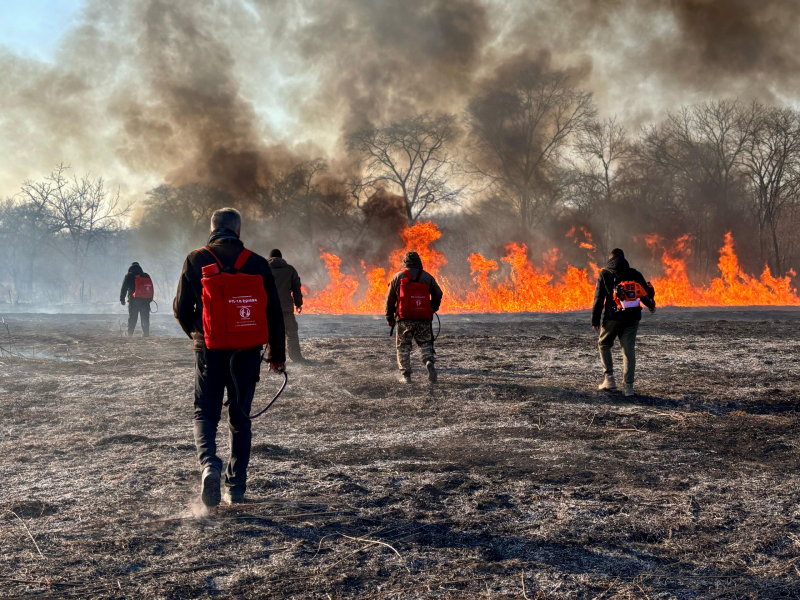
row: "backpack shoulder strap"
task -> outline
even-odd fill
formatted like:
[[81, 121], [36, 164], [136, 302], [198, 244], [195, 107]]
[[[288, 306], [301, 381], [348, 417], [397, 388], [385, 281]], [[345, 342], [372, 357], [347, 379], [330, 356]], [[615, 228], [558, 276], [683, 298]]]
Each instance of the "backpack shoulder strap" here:
[[604, 269], [602, 270], [608, 275], [601, 277], [603, 278], [604, 286], [609, 297], [613, 298], [617, 282], [617, 276], [611, 272]]
[[242, 268], [245, 263], [252, 253], [249, 249], [243, 249], [243, 250], [238, 257], [234, 265], [234, 269], [238, 271]]
[[406, 269], [403, 269], [402, 273], [405, 275], [405, 279], [406, 279], [409, 281], [413, 280], [412, 279], [410, 272]]
[[416, 278], [412, 281], [416, 282], [420, 282], [422, 276], [424, 272], [421, 268]]
[[197, 251], [202, 253], [206, 251], [212, 256], [217, 263], [220, 269], [221, 272], [224, 268], [221, 262], [211, 250], [206, 246], [199, 249], [197, 249]]

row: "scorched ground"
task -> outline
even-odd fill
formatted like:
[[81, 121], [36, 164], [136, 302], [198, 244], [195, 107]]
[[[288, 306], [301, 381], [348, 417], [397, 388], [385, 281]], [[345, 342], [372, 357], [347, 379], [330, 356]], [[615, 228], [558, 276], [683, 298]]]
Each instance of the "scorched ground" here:
[[[192, 442], [192, 353], [169, 316], [156, 315], [151, 339], [121, 337], [117, 315], [5, 315], [13, 340], [3, 329], [0, 344], [24, 357], [0, 357], [0, 597], [99, 598], [289, 597], [300, 598], [800, 598], [800, 529], [797, 413], [800, 310], [665, 310], [641, 324], [636, 399], [594, 392], [602, 374], [587, 314], [446, 317], [438, 345], [440, 384], [430, 388], [419, 373], [411, 387], [398, 384], [393, 348], [382, 320], [370, 317], [303, 317], [304, 351], [315, 363], [291, 370], [288, 392], [256, 425], [247, 504], [205, 513], [196, 502], [199, 475]], [[280, 382], [264, 371], [256, 397], [263, 400]]]

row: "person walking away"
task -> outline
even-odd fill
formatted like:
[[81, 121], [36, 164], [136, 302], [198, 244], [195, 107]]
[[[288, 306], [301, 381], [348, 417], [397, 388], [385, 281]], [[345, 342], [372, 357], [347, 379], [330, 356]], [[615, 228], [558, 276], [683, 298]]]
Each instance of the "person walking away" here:
[[[604, 370], [604, 380], [598, 389], [611, 391], [616, 389], [611, 349], [617, 337], [623, 352], [623, 379], [625, 396], [634, 396], [633, 388], [636, 362], [635, 353], [635, 343], [642, 311], [641, 304], [646, 305], [652, 314], [656, 309], [654, 288], [646, 281], [641, 273], [631, 267], [625, 258], [623, 250], [617, 248], [612, 251], [605, 267], [601, 270], [597, 281], [591, 319], [594, 330], [599, 333], [598, 343], [601, 360]], [[623, 298], [619, 293], [623, 288], [629, 292]]]
[[[262, 360], [263, 342], [235, 350], [214, 348], [242, 342], [242, 335], [248, 340], [267, 338], [267, 360], [272, 371], [283, 372], [285, 367], [285, 335], [280, 303], [272, 274], [266, 259], [245, 249], [239, 238], [241, 229], [241, 216], [234, 208], [223, 208], [213, 213], [207, 246], [189, 253], [184, 264], [173, 305], [174, 314], [184, 332], [192, 339], [195, 358], [194, 436], [201, 470], [201, 499], [206, 506], [217, 506], [221, 500], [220, 482], [223, 463], [217, 455], [216, 435], [223, 404], [223, 394], [227, 389], [227, 400], [231, 455], [224, 473], [225, 501], [230, 504], [244, 501], [247, 470], [251, 452], [251, 424], [249, 415]], [[240, 289], [244, 281], [249, 293], [225, 291], [225, 287], [214, 287], [215, 277], [228, 275], [226, 287]], [[216, 300], [209, 306], [204, 305], [204, 293]]]
[[385, 316], [390, 327], [397, 326], [396, 343], [398, 365], [401, 372], [401, 380], [406, 383], [411, 382], [411, 354], [414, 341], [420, 347], [423, 363], [426, 367], [429, 382], [435, 383], [437, 379], [433, 341], [432, 322], [433, 314], [437, 312], [441, 304], [443, 293], [433, 276], [424, 271], [420, 256], [415, 252], [407, 252], [403, 260], [404, 268], [394, 276], [390, 283], [386, 304]]
[[128, 316], [127, 334], [129, 338], [133, 335], [139, 316], [141, 316], [141, 323], [144, 337], [149, 337], [149, 330], [150, 304], [153, 300], [154, 293], [152, 280], [148, 274], [144, 272], [138, 262], [133, 262], [123, 280], [120, 292], [120, 304], [125, 306], [127, 297], [129, 317]]
[[268, 261], [275, 283], [282, 308], [286, 338], [288, 358], [295, 363], [301, 363], [305, 362], [301, 352], [298, 331], [298, 324], [294, 314], [295, 309], [298, 314], [302, 313], [303, 298], [301, 288], [301, 281], [296, 269], [285, 261], [279, 249], [273, 249], [270, 253]]

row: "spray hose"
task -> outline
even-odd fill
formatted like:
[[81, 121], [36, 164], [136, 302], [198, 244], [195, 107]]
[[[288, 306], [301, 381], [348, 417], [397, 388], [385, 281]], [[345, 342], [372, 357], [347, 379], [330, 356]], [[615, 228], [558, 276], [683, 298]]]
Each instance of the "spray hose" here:
[[[236, 401], [237, 407], [243, 416], [249, 420], [257, 418], [265, 413], [275, 402], [281, 395], [285, 389], [288, 383], [288, 375], [285, 370], [282, 373], [284, 380], [279, 390], [265, 408], [254, 415], [247, 414], [241, 406], [238, 382], [234, 373], [234, 361], [239, 352], [238, 350], [233, 352], [230, 361], [230, 372], [236, 394]], [[259, 361], [259, 366], [264, 360], [265, 354], [262, 354]]]
[[157, 313], [159, 308], [157, 302], [154, 300], [152, 300], [150, 301], [156, 305], [156, 311], [151, 311], [153, 310], [148, 311], [152, 314], [156, 314]]

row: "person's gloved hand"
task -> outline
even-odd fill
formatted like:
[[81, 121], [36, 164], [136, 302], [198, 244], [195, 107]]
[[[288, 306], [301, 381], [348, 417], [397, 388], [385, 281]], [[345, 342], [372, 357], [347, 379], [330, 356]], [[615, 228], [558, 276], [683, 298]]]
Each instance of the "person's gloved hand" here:
[[593, 330], [597, 333], [601, 332], [600, 331], [600, 327], [598, 326], [593, 326]]
[[125, 303], [125, 299], [121, 299], [120, 303], [121, 303], [122, 306], [125, 306], [126, 302]]
[[387, 318], [387, 322], [388, 326], [393, 327], [395, 326], [395, 320], [393, 319]]
[[656, 312], [656, 304], [655, 300], [652, 300], [652, 303], [648, 308], [651, 314]]
[[302, 314], [302, 306], [296, 306], [296, 311], [298, 314]]
[[284, 373], [286, 369], [285, 361], [281, 363], [270, 363], [269, 366], [269, 370], [278, 373]]

